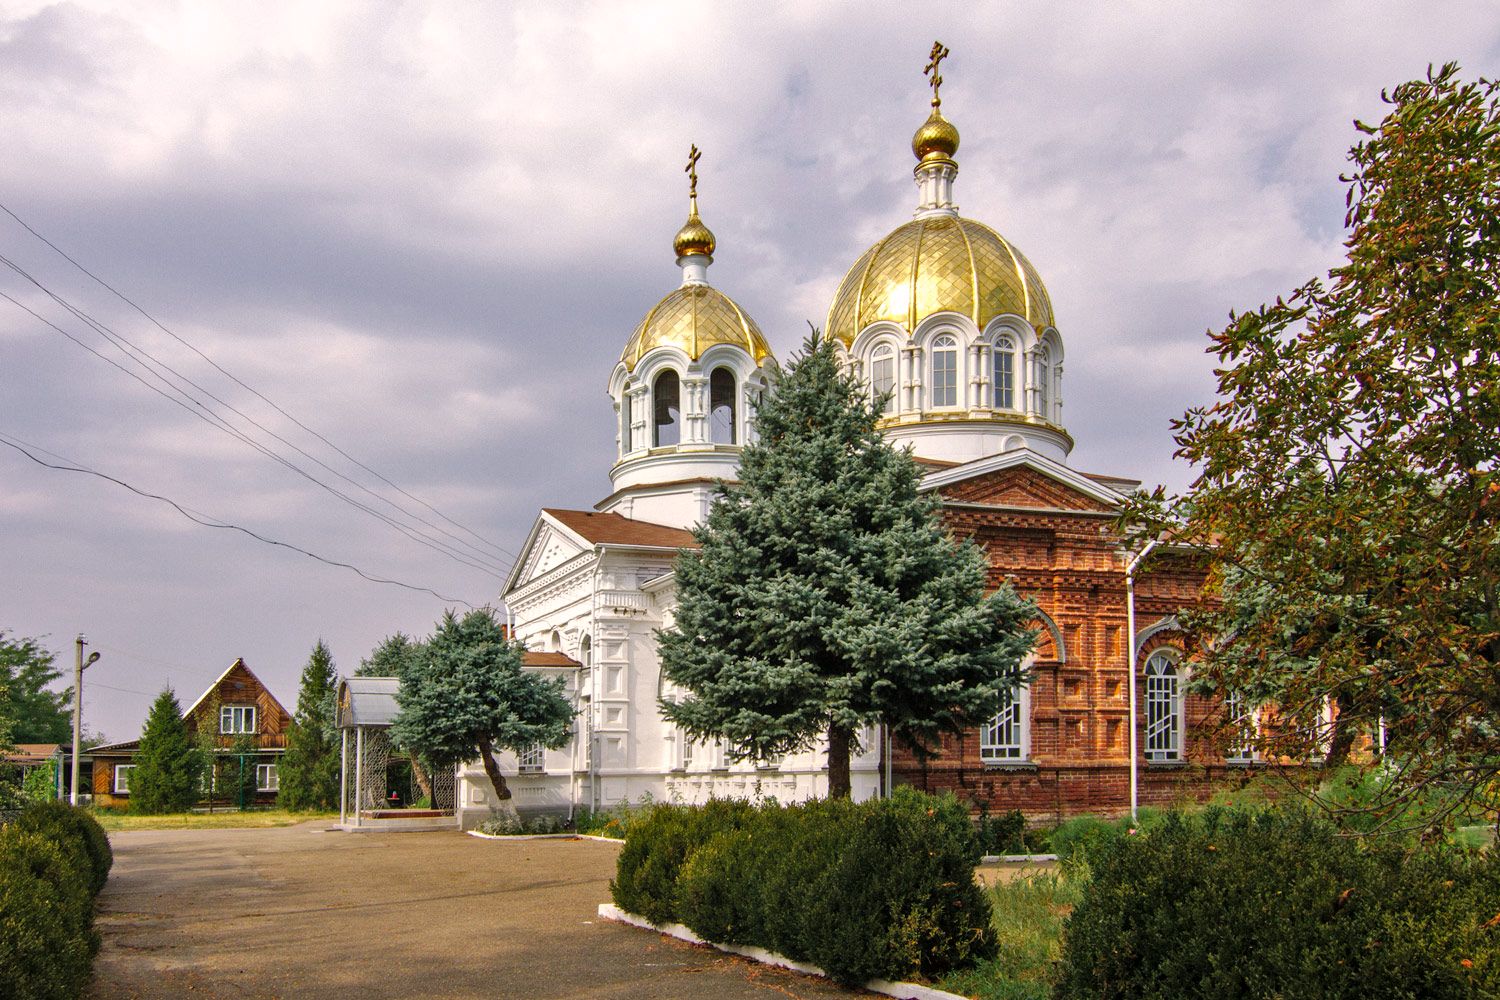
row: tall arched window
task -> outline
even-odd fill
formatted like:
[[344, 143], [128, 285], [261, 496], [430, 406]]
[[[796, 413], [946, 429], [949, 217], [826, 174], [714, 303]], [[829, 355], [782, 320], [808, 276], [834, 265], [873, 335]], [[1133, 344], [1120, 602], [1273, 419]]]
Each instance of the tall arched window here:
[[631, 394], [628, 387], [622, 390], [621, 401], [621, 455], [630, 453], [633, 449], [633, 427]]
[[586, 635], [582, 637], [580, 644], [579, 659], [585, 671], [592, 667], [592, 656], [591, 637]]
[[881, 404], [881, 412], [885, 414], [893, 413], [896, 409], [895, 390], [895, 350], [889, 345], [882, 345], [876, 349], [872, 356], [870, 365], [872, 398]]
[[958, 347], [956, 338], [944, 334], [934, 341], [932, 349], [932, 407], [953, 407], [958, 405], [957, 390], [957, 369]]
[[1037, 350], [1037, 403], [1039, 415], [1046, 419], [1051, 419], [1051, 369], [1052, 365], [1050, 349], [1044, 345]]
[[710, 410], [711, 440], [715, 443], [736, 444], [736, 392], [734, 374], [727, 368], [721, 367], [713, 370], [710, 377]]
[[1001, 336], [995, 343], [993, 354], [993, 406], [996, 408], [1015, 409], [1015, 342], [1010, 336]]
[[1022, 761], [1027, 759], [1029, 748], [1029, 693], [1024, 684], [1017, 684], [1010, 691], [1008, 697], [999, 713], [981, 727], [980, 744], [981, 760], [988, 762]]
[[653, 417], [653, 447], [659, 447], [679, 444], [681, 429], [680, 404], [680, 381], [675, 371], [667, 370], [658, 375], [654, 383], [652, 392], [654, 412]]
[[1178, 665], [1167, 653], [1157, 652], [1148, 659], [1145, 669], [1146, 723], [1145, 757], [1151, 761], [1176, 761], [1182, 759], [1182, 716], [1183, 712], [1181, 679]]

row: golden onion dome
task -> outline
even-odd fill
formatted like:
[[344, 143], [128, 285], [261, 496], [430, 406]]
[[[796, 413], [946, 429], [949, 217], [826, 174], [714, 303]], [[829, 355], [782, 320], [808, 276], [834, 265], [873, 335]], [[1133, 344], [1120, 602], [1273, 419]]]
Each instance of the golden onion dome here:
[[1038, 330], [1056, 325], [1050, 298], [1034, 266], [994, 230], [978, 222], [944, 212], [905, 223], [866, 251], [846, 274], [834, 298], [827, 320], [827, 333], [849, 347], [861, 331], [876, 321], [891, 321], [911, 333], [924, 318], [945, 310], [969, 317], [981, 331], [995, 316], [1017, 314]]
[[950, 159], [956, 154], [960, 141], [959, 133], [956, 127], [944, 117], [938, 109], [934, 108], [927, 120], [919, 128], [913, 136], [912, 145], [913, 152], [919, 161], [928, 162], [941, 159]]
[[633, 370], [641, 358], [659, 346], [676, 346], [695, 361], [710, 347], [720, 344], [733, 344], [745, 349], [758, 365], [772, 352], [758, 326], [731, 298], [711, 286], [701, 283], [688, 283], [671, 292], [647, 313], [630, 338], [621, 357], [628, 370]]
[[715, 236], [701, 220], [696, 210], [696, 199], [694, 199], [694, 207], [685, 223], [674, 237], [673, 248], [679, 258], [691, 255], [711, 256], [716, 246]]

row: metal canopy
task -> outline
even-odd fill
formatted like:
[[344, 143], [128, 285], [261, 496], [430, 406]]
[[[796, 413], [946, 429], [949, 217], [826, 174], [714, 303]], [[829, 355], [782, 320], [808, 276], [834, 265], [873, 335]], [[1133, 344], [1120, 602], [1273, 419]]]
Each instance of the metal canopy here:
[[400, 687], [400, 679], [392, 677], [350, 677], [340, 681], [337, 699], [337, 727], [341, 729], [360, 728], [387, 728], [393, 723], [398, 711], [396, 695]]

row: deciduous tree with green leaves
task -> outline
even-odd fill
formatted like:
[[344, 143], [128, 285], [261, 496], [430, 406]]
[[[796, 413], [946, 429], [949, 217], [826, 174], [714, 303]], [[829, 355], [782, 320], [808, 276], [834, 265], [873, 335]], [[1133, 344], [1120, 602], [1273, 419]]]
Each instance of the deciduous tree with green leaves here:
[[435, 767], [452, 767], [478, 755], [495, 790], [499, 812], [515, 815], [509, 789], [494, 757], [496, 750], [522, 752], [538, 744], [557, 749], [568, 740], [574, 715], [560, 679], [548, 679], [522, 668], [523, 646], [507, 637], [490, 609], [478, 609], [459, 617], [449, 610], [441, 620], [421, 655], [409, 657], [399, 664], [398, 713], [391, 730], [394, 739]]
[[1199, 682], [1275, 704], [1278, 722], [1261, 735], [1267, 753], [1341, 757], [1358, 732], [1390, 740], [1379, 795], [1360, 806], [1396, 820], [1410, 801], [1441, 787], [1450, 808], [1415, 811], [1432, 824], [1473, 802], [1500, 809], [1500, 404], [1500, 85], [1486, 80], [1466, 84], [1451, 64], [1385, 94], [1389, 113], [1376, 125], [1355, 123], [1361, 137], [1349, 155], [1346, 263], [1271, 304], [1236, 316], [1211, 341], [1218, 360], [1219, 400], [1174, 422], [1179, 455], [1198, 466], [1199, 475], [1186, 495], [1141, 497], [1127, 510], [1127, 522], [1200, 547], [1212, 561], [1220, 603], [1195, 614], [1192, 624], [1210, 639]]
[[21, 743], [67, 743], [71, 738], [71, 688], [53, 690], [48, 687], [63, 676], [55, 666], [55, 655], [34, 638], [17, 637], [0, 628], [0, 686], [3, 690], [7, 713], [12, 721], [11, 739]]
[[328, 646], [319, 638], [302, 673], [296, 711], [287, 733], [287, 747], [278, 766], [278, 803], [289, 810], [333, 809], [337, 804], [339, 789], [339, 738], [335, 723], [336, 670]]
[[187, 811], [199, 799], [204, 756], [189, 735], [179, 703], [171, 689], [167, 688], [157, 697], [148, 715], [129, 779], [131, 812], [153, 814]]
[[850, 795], [850, 760], [861, 726], [882, 723], [917, 748], [929, 747], [939, 735], [994, 716], [1022, 676], [1021, 661], [1034, 644], [1033, 607], [1005, 585], [986, 597], [987, 560], [980, 548], [953, 540], [937, 520], [938, 500], [919, 491], [921, 473], [908, 452], [894, 448], [876, 428], [880, 407], [842, 367], [834, 344], [814, 332], [766, 397], [755, 418], [756, 441], [742, 449], [739, 483], [719, 485], [706, 522], [694, 532], [701, 548], [678, 557], [675, 626], [660, 633], [663, 673], [686, 697], [661, 702], [665, 715], [694, 739], [722, 738], [736, 757], [766, 758], [809, 749], [820, 736], [827, 739], [830, 796]]

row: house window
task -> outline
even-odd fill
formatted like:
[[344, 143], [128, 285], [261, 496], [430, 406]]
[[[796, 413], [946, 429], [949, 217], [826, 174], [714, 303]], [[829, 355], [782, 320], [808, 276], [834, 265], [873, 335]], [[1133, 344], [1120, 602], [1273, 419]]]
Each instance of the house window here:
[[1146, 703], [1146, 758], [1151, 761], [1176, 761], [1182, 759], [1181, 741], [1182, 729], [1182, 703], [1181, 680], [1177, 664], [1166, 653], [1155, 653], [1148, 659], [1145, 671]]
[[278, 790], [279, 784], [277, 765], [273, 763], [266, 763], [256, 765], [256, 787], [259, 792], [274, 792]]
[[1000, 712], [992, 719], [981, 727], [980, 748], [981, 759], [986, 762], [1022, 761], [1027, 758], [1027, 691], [1023, 685], [1017, 684], [1011, 690]]
[[710, 412], [711, 440], [715, 443], [734, 444], [736, 440], [735, 383], [734, 375], [729, 369], [721, 367], [715, 369], [710, 376]]
[[680, 381], [675, 371], [668, 370], [661, 373], [655, 381], [652, 392], [654, 413], [653, 426], [653, 447], [679, 444], [681, 430], [680, 407]]
[[1253, 709], [1249, 708], [1242, 692], [1235, 691], [1225, 696], [1224, 711], [1229, 737], [1225, 752], [1225, 761], [1233, 763], [1250, 763], [1254, 758], [1255, 719]]
[[220, 716], [220, 734], [252, 734], [256, 732], [256, 710], [254, 706], [222, 706]]
[[938, 338], [934, 343], [932, 351], [932, 407], [957, 407], [957, 362], [958, 352], [956, 338], [945, 335]]
[[544, 768], [544, 748], [541, 744], [537, 743], [517, 753], [518, 773], [541, 773]]
[[891, 414], [896, 408], [895, 393], [895, 352], [890, 346], [886, 345], [876, 349], [871, 362], [871, 390], [873, 399], [879, 403], [883, 414]]
[[1014, 409], [1015, 342], [1009, 337], [1001, 337], [996, 343], [993, 356], [993, 406], [997, 408]]
[[129, 775], [136, 765], [130, 764], [118, 764], [114, 766], [113, 781], [113, 794], [129, 794]]

